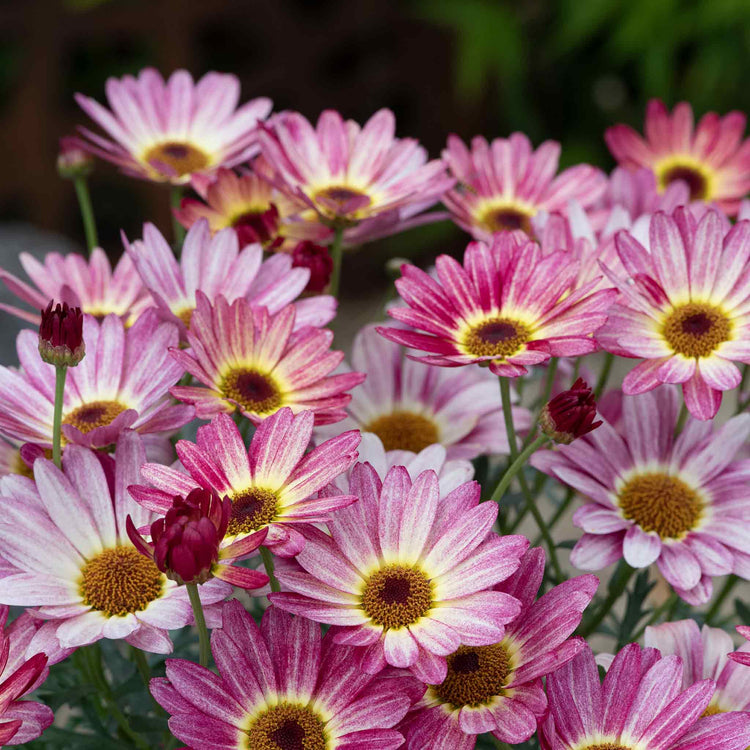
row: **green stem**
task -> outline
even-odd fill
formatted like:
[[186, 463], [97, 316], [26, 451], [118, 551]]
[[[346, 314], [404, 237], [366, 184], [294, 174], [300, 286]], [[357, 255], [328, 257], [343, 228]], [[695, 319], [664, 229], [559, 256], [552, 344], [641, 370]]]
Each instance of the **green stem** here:
[[179, 185], [174, 185], [171, 187], [170, 202], [172, 210], [171, 213], [175, 246], [175, 252], [178, 258], [181, 253], [182, 245], [184, 241], [186, 230], [174, 215], [174, 209], [180, 209], [183, 192], [183, 187]]
[[[525, 501], [526, 508], [533, 516], [548, 548], [549, 558], [558, 581], [564, 580], [564, 578], [557, 555], [554, 543], [547, 527], [530, 491], [522, 471], [518, 475]], [[508, 471], [513, 467], [519, 457], [513, 420], [509, 378], [499, 377], [503, 412], [512, 465]]]
[[631, 639], [632, 642], [638, 642], [645, 632], [646, 628], [657, 622], [663, 613], [669, 610], [678, 596], [674, 591], [667, 599], [654, 609], [648, 619], [638, 630]]
[[609, 613], [616, 602], [626, 589], [629, 582], [635, 570], [623, 560], [613, 576], [609, 587], [609, 591], [606, 599], [593, 615], [584, 622], [581, 627], [578, 634], [585, 638], [592, 634], [602, 622]]
[[53, 461], [58, 468], [61, 468], [61, 448], [62, 438], [61, 431], [63, 400], [67, 369], [66, 365], [56, 365], [55, 396], [53, 418]]
[[737, 575], [732, 574], [728, 576], [722, 588], [714, 600], [705, 617], [705, 624], [710, 625], [719, 612], [721, 607], [739, 580]]
[[82, 217], [87, 246], [89, 255], [98, 244], [98, 236], [90, 194], [86, 177], [82, 176], [73, 178], [73, 182], [77, 197]]
[[685, 403], [683, 399], [674, 431], [674, 438], [681, 433], [683, 429], [688, 415], [688, 411]]
[[206, 624], [197, 584], [189, 582], [186, 586], [194, 615], [195, 622], [199, 633], [199, 662], [201, 666], [207, 667], [209, 662], [210, 648], [208, 630]]
[[575, 361], [571, 382], [571, 387], [575, 383], [579, 376], [582, 359], [581, 357], [577, 357]]
[[743, 402], [742, 396], [750, 380], [750, 364], [745, 364], [743, 367], [741, 383], [740, 384], [737, 393], [737, 408], [734, 414], [739, 414], [744, 412], [750, 404], [750, 394]]
[[505, 472], [493, 493], [490, 500], [499, 503], [511, 482], [514, 477], [523, 466], [531, 455], [549, 439], [546, 435], [540, 435], [523, 450], [511, 464]]
[[540, 408], [542, 408], [549, 402], [553, 387], [559, 362], [558, 358], [554, 357], [550, 360], [548, 367], [544, 390], [540, 404]]
[[260, 554], [267, 574], [269, 578], [269, 581], [272, 592], [280, 592], [280, 586], [278, 581], [274, 574], [274, 562], [272, 553], [264, 546], [260, 546]]
[[330, 252], [333, 262], [333, 268], [328, 291], [330, 295], [338, 298], [340, 282], [342, 262], [343, 258], [343, 227], [336, 227], [334, 231], [334, 237], [330, 248]]
[[131, 645], [130, 647], [131, 655], [148, 693], [156, 713], [163, 716], [169, 715], [167, 713], [155, 699], [150, 691], [150, 685], [151, 673], [147, 658], [143, 651]]
[[[568, 488], [565, 496], [562, 502], [556, 510], [548, 524], [550, 531], [556, 526], [560, 519], [567, 510], [575, 496], [575, 490]], [[541, 540], [538, 537], [532, 546], [538, 546]]]
[[594, 395], [597, 400], [600, 398], [608, 382], [615, 356], [611, 353], [607, 352], [605, 356], [604, 364], [594, 389]]

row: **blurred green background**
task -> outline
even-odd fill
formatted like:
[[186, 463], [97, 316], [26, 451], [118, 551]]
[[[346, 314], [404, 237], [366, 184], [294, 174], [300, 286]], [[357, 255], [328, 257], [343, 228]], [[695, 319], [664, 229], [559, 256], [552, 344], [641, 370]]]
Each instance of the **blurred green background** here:
[[[29, 0], [0, 6], [0, 157], [4, 166], [0, 189], [0, 221], [23, 221], [82, 240], [82, 234], [72, 188], [57, 178], [54, 166], [58, 137], [88, 121], [72, 101], [77, 90], [103, 100], [104, 80], [154, 64], [165, 73], [185, 66], [197, 76], [211, 69], [235, 72], [242, 81], [243, 98], [268, 94], [280, 109], [293, 107], [312, 119], [327, 106], [361, 121], [383, 105], [397, 113], [399, 135], [417, 136], [436, 157], [449, 134], [501, 136], [523, 129], [537, 144], [548, 137], [563, 142], [563, 166], [585, 160], [609, 169], [614, 166], [601, 137], [607, 125], [626, 121], [641, 130], [645, 104], [650, 97], [692, 102], [697, 113], [748, 109], [750, 90], [745, 77], [750, 59], [750, 2], [739, 0], [532, 0], [523, 3], [494, 0], [210, 0]], [[103, 245], [114, 255], [120, 252], [119, 229], [136, 236], [145, 217], [168, 227], [167, 198], [162, 188], [128, 179], [102, 163], [91, 180]], [[462, 246], [462, 234], [444, 223], [373, 245], [347, 266], [351, 290], [384, 276], [383, 261], [387, 255], [428, 255]]]

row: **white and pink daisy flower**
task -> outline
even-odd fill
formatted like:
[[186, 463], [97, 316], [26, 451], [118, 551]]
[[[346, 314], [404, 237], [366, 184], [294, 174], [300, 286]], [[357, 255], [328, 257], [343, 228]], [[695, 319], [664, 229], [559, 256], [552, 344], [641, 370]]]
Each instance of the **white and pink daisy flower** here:
[[[181, 628], [192, 621], [192, 612], [186, 589], [167, 579], [150, 559], [140, 553], [130, 541], [126, 532], [126, 519], [129, 514], [138, 527], [147, 525], [153, 517], [127, 494], [127, 487], [140, 481], [140, 467], [146, 459], [138, 434], [129, 430], [120, 434], [114, 458], [99, 455], [81, 446], [69, 446], [64, 453], [62, 471], [44, 457], [34, 461], [34, 481], [19, 476], [3, 479], [3, 513], [0, 522], [0, 553], [16, 570], [0, 579], [0, 603], [38, 608], [34, 615], [49, 620], [34, 638], [47, 639], [54, 635], [62, 647], [84, 646], [103, 638], [121, 639], [148, 652], [169, 653], [173, 647], [166, 630]], [[229, 585], [215, 578], [199, 587], [202, 601], [208, 605], [222, 600], [232, 591]]]
[[475, 483], [465, 483], [441, 500], [436, 472], [424, 470], [413, 483], [404, 467], [391, 468], [383, 482], [369, 464], [357, 464], [352, 473], [349, 490], [359, 501], [334, 513], [328, 523], [329, 535], [312, 526], [304, 532], [308, 540], [296, 559], [302, 569], [277, 572], [284, 592], [269, 595], [276, 607], [337, 627], [334, 641], [361, 647], [362, 669], [375, 674], [387, 665], [409, 669], [424, 682], [439, 683], [447, 677], [446, 657], [463, 644], [475, 646], [493, 644], [502, 639], [505, 625], [516, 617], [521, 606], [515, 597], [490, 588], [514, 573], [529, 541], [521, 536], [499, 537], [491, 531], [497, 515], [496, 503], [479, 503], [480, 487]]
[[275, 174], [274, 185], [294, 199], [304, 202], [311, 214], [325, 224], [356, 228], [349, 244], [363, 241], [371, 228], [376, 236], [403, 230], [405, 222], [413, 223], [417, 214], [437, 203], [441, 196], [455, 181], [446, 174], [445, 165], [439, 160], [427, 161], [427, 153], [414, 138], [395, 139], [395, 118], [391, 110], [383, 109], [373, 115], [364, 126], [343, 119], [337, 111], [327, 110], [321, 114], [315, 128], [300, 113], [285, 112], [259, 133], [263, 155]]
[[[168, 347], [178, 345], [178, 331], [175, 325], [160, 322], [154, 310], [148, 310], [127, 330], [119, 317], [110, 314], [100, 323], [88, 315], [84, 316], [83, 333], [87, 356], [68, 372], [63, 402], [62, 429], [64, 441], [99, 448], [113, 444], [122, 430], [131, 428], [142, 433], [161, 433], [174, 431], [191, 420], [194, 411], [189, 407], [174, 403], [167, 393], [168, 387], [178, 381], [184, 372], [181, 366], [169, 356]], [[38, 333], [28, 330], [19, 332], [17, 349], [21, 367], [17, 370], [0, 366], [0, 431], [11, 439], [34, 443], [46, 448], [52, 445], [55, 386], [55, 367], [42, 361], [38, 351]]]
[[750, 715], [742, 713], [721, 714], [703, 717], [715, 691], [714, 680], [703, 680], [682, 691], [683, 664], [678, 656], [672, 655], [661, 658], [655, 649], [642, 649], [636, 644], [629, 644], [617, 654], [601, 684], [593, 654], [588, 646], [568, 663], [547, 677], [548, 714], [540, 725], [539, 732], [542, 750], [709, 750], [744, 750], [750, 743]]
[[686, 102], [678, 103], [671, 114], [660, 100], [651, 100], [646, 108], [645, 139], [627, 125], [620, 124], [608, 129], [604, 136], [610, 150], [621, 165], [632, 170], [646, 166], [655, 173], [660, 191], [665, 191], [674, 181], [682, 181], [688, 185], [691, 200], [700, 200], [717, 204], [724, 212], [735, 215], [741, 201], [750, 190], [750, 139], [743, 139], [747, 116], [736, 110], [722, 117], [713, 112], [707, 113], [694, 128], [692, 107]]
[[428, 364], [450, 367], [486, 362], [495, 375], [515, 378], [528, 372], [527, 367], [545, 362], [554, 356], [579, 356], [597, 350], [592, 335], [607, 319], [606, 312], [617, 293], [614, 289], [595, 289], [599, 284], [598, 277], [575, 289], [580, 263], [563, 250], [547, 254], [534, 242], [510, 242], [507, 237], [496, 236], [490, 247], [482, 242], [471, 242], [466, 249], [462, 265], [450, 256], [442, 255], [436, 260], [437, 281], [415, 266], [404, 264], [396, 286], [402, 298], [410, 307], [389, 309], [389, 315], [402, 323], [427, 332], [381, 327], [377, 329], [386, 338], [414, 349], [430, 352], [418, 359]]
[[609, 270], [607, 274], [620, 291], [619, 300], [610, 308], [608, 321], [595, 335], [604, 349], [620, 356], [645, 359], [624, 378], [623, 391], [627, 394], [644, 393], [664, 383], [681, 383], [687, 409], [697, 419], [710, 419], [718, 412], [723, 392], [736, 388], [741, 383], [741, 374], [734, 362], [750, 363], [750, 287], [748, 283], [748, 262], [750, 258], [750, 222], [740, 222], [726, 232], [719, 212], [708, 210], [699, 222], [688, 210], [679, 208], [671, 215], [656, 213], [650, 221], [650, 246], [648, 250], [627, 232], [617, 233], [615, 240], [618, 254], [627, 276]]
[[277, 554], [293, 557], [304, 545], [304, 536], [294, 528], [300, 524], [326, 521], [331, 513], [354, 502], [356, 498], [350, 494], [329, 492], [319, 497], [315, 496], [356, 462], [360, 437], [357, 431], [346, 432], [323, 443], [307, 453], [313, 428], [313, 412], [305, 411], [295, 415], [285, 406], [263, 421], [253, 436], [249, 450], [245, 446], [238, 428], [229, 416], [221, 414], [197, 430], [197, 443], [181, 440], [177, 442], [176, 449], [184, 471], [149, 463], [142, 468], [143, 478], [154, 486], [130, 487], [132, 496], [147, 509], [163, 514], [171, 507], [173, 495], [185, 495], [199, 487], [215, 491], [220, 498], [228, 497], [233, 505], [225, 539], [234, 540], [262, 529], [269, 529], [263, 544]]
[[498, 138], [489, 143], [480, 135], [471, 140], [471, 150], [455, 135], [449, 136], [447, 147], [442, 153], [442, 158], [458, 181], [457, 185], [443, 196], [443, 201], [457, 224], [475, 238], [489, 243], [497, 232], [519, 230], [532, 234], [532, 219], [541, 211], [566, 213], [568, 201], [575, 198], [585, 209], [602, 195], [606, 187], [606, 177], [600, 170], [588, 165], [579, 165], [568, 169], [556, 176], [561, 145], [552, 141], [545, 141], [535, 152], [528, 138], [523, 133], [514, 133], [507, 139]]
[[579, 569], [599, 570], [623, 557], [630, 566], [641, 569], [656, 562], [662, 574], [682, 598], [694, 605], [705, 603], [712, 595], [712, 577], [735, 573], [750, 580], [750, 529], [745, 519], [750, 512], [750, 497], [747, 493], [748, 460], [736, 460], [736, 455], [750, 435], [750, 414], [736, 416], [720, 428], [688, 417], [685, 427], [677, 438], [672, 437], [678, 420], [679, 398], [674, 389], [664, 388], [653, 393], [624, 398], [622, 424], [617, 430], [606, 421], [595, 431], [569, 445], [538, 452], [531, 458], [531, 465], [579, 491], [590, 500], [576, 511], [572, 521], [585, 532], [571, 553], [571, 563]]
[[330, 350], [333, 337], [332, 331], [308, 326], [295, 331], [296, 308], [289, 304], [273, 316], [264, 307], [254, 308], [242, 297], [230, 303], [221, 295], [212, 302], [201, 291], [196, 291], [196, 306], [187, 335], [190, 350], [171, 349], [171, 354], [179, 364], [205, 386], [175, 386], [169, 390], [177, 398], [195, 406], [196, 416], [207, 420], [219, 413], [231, 413], [237, 410], [257, 424], [286, 405], [296, 413], [307, 409], [315, 412], [316, 425], [337, 422], [345, 418], [344, 408], [351, 398], [347, 391], [362, 382], [366, 376], [361, 373], [330, 374], [342, 361], [344, 353]]
[[[402, 347], [381, 337], [374, 326], [367, 326], [358, 333], [353, 344], [351, 363], [353, 370], [367, 373], [367, 380], [354, 391], [347, 409], [348, 419], [336, 425], [335, 429], [346, 427], [377, 434], [386, 451], [406, 451], [417, 453], [437, 442], [445, 447], [449, 459], [465, 458], [472, 459], [481, 454], [508, 454], [508, 444], [503, 422], [496, 378], [486, 371], [479, 368], [452, 370], [437, 368], [407, 358]], [[521, 432], [529, 427], [531, 419], [528, 410], [514, 406], [514, 424]], [[321, 434], [332, 434], [333, 426], [320, 429]]]
[[[735, 652], [731, 637], [724, 630], [704, 625], [700, 630], [695, 620], [683, 620], [646, 628], [644, 643], [648, 647], [657, 648], [662, 655], [676, 654], [682, 659], [684, 668], [682, 688], [687, 688], [703, 679], [710, 679], [716, 681], [716, 689], [704, 715], [710, 715], [738, 711], [750, 712], [750, 671], [741, 665], [742, 659], [750, 659], [750, 644], [746, 644]], [[731, 652], [739, 658], [734, 662], [728, 658]]]
[[123, 254], [113, 270], [105, 252], [100, 248], [94, 248], [89, 259], [74, 253], [63, 256], [58, 253], [48, 253], [42, 263], [29, 253], [22, 253], [18, 257], [34, 287], [0, 268], [0, 279], [13, 294], [34, 308], [34, 312], [0, 303], [0, 309], [38, 326], [41, 320], [39, 311], [45, 309], [51, 300], [68, 303], [70, 307], [80, 307], [83, 312], [100, 320], [108, 314], [114, 314], [121, 318], [126, 325], [131, 325], [143, 311], [154, 304], [148, 291], [143, 284], [130, 258]]
[[339, 750], [395, 750], [403, 745], [403, 736], [394, 729], [423, 688], [408, 676], [365, 674], [359, 669], [355, 649], [336, 644], [330, 633], [321, 638], [319, 625], [303, 618], [294, 618], [272, 606], [265, 611], [259, 628], [237, 600], [223, 605], [223, 626], [212, 634], [211, 646], [219, 675], [187, 660], [168, 659], [165, 678], [155, 678], [150, 683], [153, 696], [170, 713], [169, 728], [175, 736], [192, 747], [205, 747], [214, 750], [241, 750], [245, 748], [329, 748]]
[[150, 291], [163, 318], [179, 325], [184, 336], [196, 304], [196, 292], [200, 291], [211, 301], [221, 294], [229, 303], [244, 297], [254, 307], [265, 306], [272, 315], [293, 301], [296, 310], [295, 325], [300, 328], [306, 325], [323, 326], [335, 317], [336, 300], [327, 294], [295, 302], [307, 285], [310, 275], [309, 269], [292, 267], [292, 258], [285, 254], [275, 255], [264, 261], [262, 247], [257, 243], [240, 248], [237, 234], [231, 229], [225, 229], [212, 236], [207, 221], [203, 218], [187, 232], [178, 262], [169, 244], [156, 227], [150, 223], [144, 224], [143, 239], [130, 243], [124, 240], [127, 251], [144, 283]]
[[267, 98], [254, 99], [238, 108], [240, 85], [237, 76], [210, 72], [195, 83], [189, 72], [182, 70], [175, 71], [166, 82], [154, 68], [146, 68], [136, 77], [108, 78], [105, 89], [111, 111], [90, 97], [76, 93], [76, 102], [110, 137], [102, 137], [84, 128], [80, 129], [85, 138], [81, 143], [91, 153], [115, 164], [126, 174], [154, 181], [181, 184], [188, 182], [193, 174], [213, 171], [222, 166], [229, 167], [246, 161], [257, 152], [257, 126], [270, 112], [273, 103]]
[[516, 744], [527, 740], [537, 731], [537, 723], [544, 715], [548, 704], [540, 679], [566, 663], [586, 646], [582, 638], [568, 638], [580, 622], [583, 610], [588, 606], [598, 585], [598, 579], [592, 575], [579, 576], [554, 587], [536, 601], [544, 575], [544, 552], [536, 547], [525, 553], [518, 571], [495, 588], [517, 598], [521, 603], [521, 612], [506, 628], [505, 637], [496, 644], [482, 646], [462, 645], [448, 657], [448, 674], [441, 684], [429, 685], [424, 696], [407, 717], [402, 728], [406, 737], [406, 749], [417, 750], [424, 748], [470, 750], [475, 747], [476, 735], [490, 731], [501, 742]]

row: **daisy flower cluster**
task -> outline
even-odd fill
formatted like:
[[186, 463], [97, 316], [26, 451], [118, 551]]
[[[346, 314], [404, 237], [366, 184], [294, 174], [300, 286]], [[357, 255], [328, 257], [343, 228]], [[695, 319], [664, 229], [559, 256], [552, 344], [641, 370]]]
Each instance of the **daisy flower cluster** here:
[[[17, 338], [17, 359], [0, 368], [0, 745], [77, 746], [227, 750], [457, 750], [514, 746], [547, 750], [745, 750], [750, 744], [750, 643], [750, 606], [750, 414], [750, 144], [741, 113], [707, 114], [694, 126], [691, 105], [648, 104], [644, 136], [621, 124], [604, 135], [618, 166], [610, 174], [585, 163], [559, 171], [560, 144], [548, 140], [536, 148], [523, 133], [465, 143], [453, 134], [435, 159], [414, 138], [398, 137], [394, 113], [382, 108], [361, 125], [327, 109], [313, 122], [260, 96], [242, 105], [236, 76], [148, 70], [105, 83], [106, 104], [81, 93], [75, 99], [92, 122], [61, 142], [59, 175], [76, 183], [89, 252], [20, 258], [26, 279], [0, 269], [0, 279], [20, 303], [1, 307], [27, 324]], [[449, 220], [468, 233], [467, 243], [425, 269], [404, 262], [385, 308], [372, 311], [347, 352], [334, 337], [342, 266], [361, 245], [423, 224]], [[98, 159], [171, 192], [173, 227], [148, 222], [119, 248], [99, 248], [87, 178]]]

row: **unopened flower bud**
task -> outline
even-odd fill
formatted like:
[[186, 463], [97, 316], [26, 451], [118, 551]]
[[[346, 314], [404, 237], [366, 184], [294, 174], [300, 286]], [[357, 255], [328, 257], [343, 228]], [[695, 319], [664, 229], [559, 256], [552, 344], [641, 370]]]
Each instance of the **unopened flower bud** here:
[[539, 420], [540, 427], [545, 434], [557, 443], [568, 444], [590, 432], [602, 424], [601, 420], [594, 422], [596, 414], [596, 402], [592, 391], [583, 379], [579, 378], [571, 388], [562, 392], [550, 400], [543, 408]]
[[89, 175], [93, 169], [95, 159], [83, 148], [82, 143], [78, 138], [71, 136], [67, 136], [60, 139], [59, 144], [59, 150], [57, 160], [57, 169], [60, 176], [69, 179]]
[[236, 232], [241, 247], [254, 243], [259, 243], [266, 248], [272, 248], [278, 245], [283, 239], [278, 237], [279, 219], [279, 213], [277, 208], [274, 204], [270, 204], [269, 208], [261, 212], [249, 212], [240, 216], [232, 225]]
[[39, 353], [44, 361], [55, 366], [75, 366], [82, 360], [85, 354], [85, 345], [83, 339], [83, 314], [79, 307], [70, 308], [67, 303], [57, 304], [54, 308], [51, 300], [46, 309], [41, 311], [41, 322], [39, 332]]
[[315, 293], [323, 292], [329, 283], [333, 269], [333, 261], [327, 247], [315, 244], [308, 239], [297, 244], [292, 253], [293, 259], [293, 267], [302, 267], [310, 269], [310, 278], [304, 291]]

